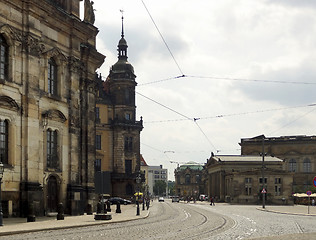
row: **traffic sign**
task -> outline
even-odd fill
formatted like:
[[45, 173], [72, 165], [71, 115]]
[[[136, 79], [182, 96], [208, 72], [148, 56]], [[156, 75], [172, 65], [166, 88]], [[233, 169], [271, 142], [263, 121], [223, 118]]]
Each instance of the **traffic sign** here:
[[313, 182], [314, 187], [316, 187], [316, 177], [314, 177]]
[[311, 191], [307, 191], [306, 193], [309, 197], [312, 193]]
[[261, 193], [265, 194], [266, 192], [265, 188], [263, 188], [261, 192]]

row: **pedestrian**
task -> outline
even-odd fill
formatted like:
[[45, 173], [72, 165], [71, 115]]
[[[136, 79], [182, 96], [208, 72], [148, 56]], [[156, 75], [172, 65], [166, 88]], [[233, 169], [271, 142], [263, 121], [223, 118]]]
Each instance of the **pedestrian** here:
[[316, 200], [312, 199], [312, 206], [315, 206], [315, 201]]
[[211, 204], [210, 202], [211, 207], [212, 206], [215, 206], [214, 199], [212, 196], [210, 199]]

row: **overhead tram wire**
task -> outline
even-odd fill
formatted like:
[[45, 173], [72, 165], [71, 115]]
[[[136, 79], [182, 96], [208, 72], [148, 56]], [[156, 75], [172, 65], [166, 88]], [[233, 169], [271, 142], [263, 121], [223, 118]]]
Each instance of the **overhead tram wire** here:
[[194, 122], [198, 128], [202, 133], [210, 144], [215, 150], [217, 150], [214, 145], [210, 140], [202, 129], [197, 122], [200, 118], [191, 118], [170, 108], [148, 97], [147, 97], [144, 95], [137, 92], [136, 93], [145, 98], [165, 108], [175, 113], [184, 117], [188, 120], [190, 120]]
[[159, 80], [154, 81], [141, 84], [137, 85], [139, 86], [142, 86], [154, 84], [158, 83], [163, 82], [169, 81], [181, 78], [188, 78], [207, 79], [213, 79], [229, 81], [239, 81], [250, 82], [265, 83], [284, 84], [306, 85], [316, 85], [316, 82], [302, 82], [292, 81], [294, 82], [289, 81], [285, 81], [275, 80], [277, 81], [269, 80], [252, 79], [238, 78], [220, 77], [208, 76], [204, 76], [186, 75], [180, 75], [182, 76], [177, 76]]
[[[299, 108], [312, 107], [316, 107], [316, 104], [307, 104], [309, 105], [297, 106], [282, 108], [269, 109], [263, 110], [259, 110], [251, 112], [247, 112], [228, 114], [219, 115], [207, 117], [200, 117], [199, 120], [213, 119], [220, 118], [238, 116], [252, 114], [264, 113], [265, 112], [280, 111], [290, 109]], [[191, 119], [170, 119], [168, 120], [164, 120], [150, 121], [146, 121], [146, 124], [151, 123], [156, 123], [171, 122], [182, 121], [193, 120]]]
[[173, 59], [173, 60], [177, 66], [177, 67], [183, 77], [184, 75], [184, 74], [180, 67], [171, 50], [168, 45], [159, 29], [152, 16], [143, 0], [141, 0], [147, 12], [153, 23], [161, 38], [164, 43], [170, 54]]
[[[312, 110], [305, 113], [301, 115], [297, 118], [277, 129], [272, 132], [269, 133], [269, 135], [271, 135], [276, 132], [290, 125], [303, 117], [304, 117], [309, 114], [316, 110], [316, 108], [312, 109]], [[314, 105], [315, 107], [315, 104]]]

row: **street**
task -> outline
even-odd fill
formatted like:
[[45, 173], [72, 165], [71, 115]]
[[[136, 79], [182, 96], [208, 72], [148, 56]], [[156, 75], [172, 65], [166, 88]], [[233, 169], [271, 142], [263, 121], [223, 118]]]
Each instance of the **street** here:
[[303, 216], [271, 213], [257, 210], [258, 206], [250, 205], [238, 205], [218, 204], [211, 206], [207, 203], [172, 203], [169, 199], [164, 202], [160, 202], [154, 201], [150, 210], [150, 214], [148, 218], [133, 221], [78, 228], [63, 229], [8, 236], [0, 237], [0, 239], [226, 239], [250, 239], [248, 238], [269, 239], [314, 239], [312, 234], [316, 225], [316, 216]]

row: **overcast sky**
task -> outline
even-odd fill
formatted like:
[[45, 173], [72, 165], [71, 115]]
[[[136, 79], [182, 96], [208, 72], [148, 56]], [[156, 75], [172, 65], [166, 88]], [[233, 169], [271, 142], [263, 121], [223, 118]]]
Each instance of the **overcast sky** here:
[[[162, 165], [169, 170], [169, 179], [174, 180], [174, 168], [178, 165], [169, 161], [184, 163], [190, 161], [205, 163], [211, 152], [218, 154], [240, 154], [240, 139], [264, 134], [268, 137], [291, 135], [315, 135], [316, 106], [308, 106], [315, 103], [316, 73], [316, 0], [220, 0], [170, 0], [166, 1], [140, 0], [94, 0], [96, 19], [95, 25], [99, 30], [97, 41], [97, 50], [106, 56], [103, 66], [98, 70], [105, 78], [108, 74], [110, 66], [117, 62], [117, 46], [121, 32], [121, 16], [120, 9], [124, 9], [124, 22], [125, 38], [128, 44], [128, 60], [134, 67], [138, 86], [136, 87], [137, 119], [143, 116], [144, 128], [141, 134], [141, 152], [148, 165]], [[162, 39], [161, 34], [170, 49], [172, 56]], [[176, 78], [183, 75], [188, 77]]]

